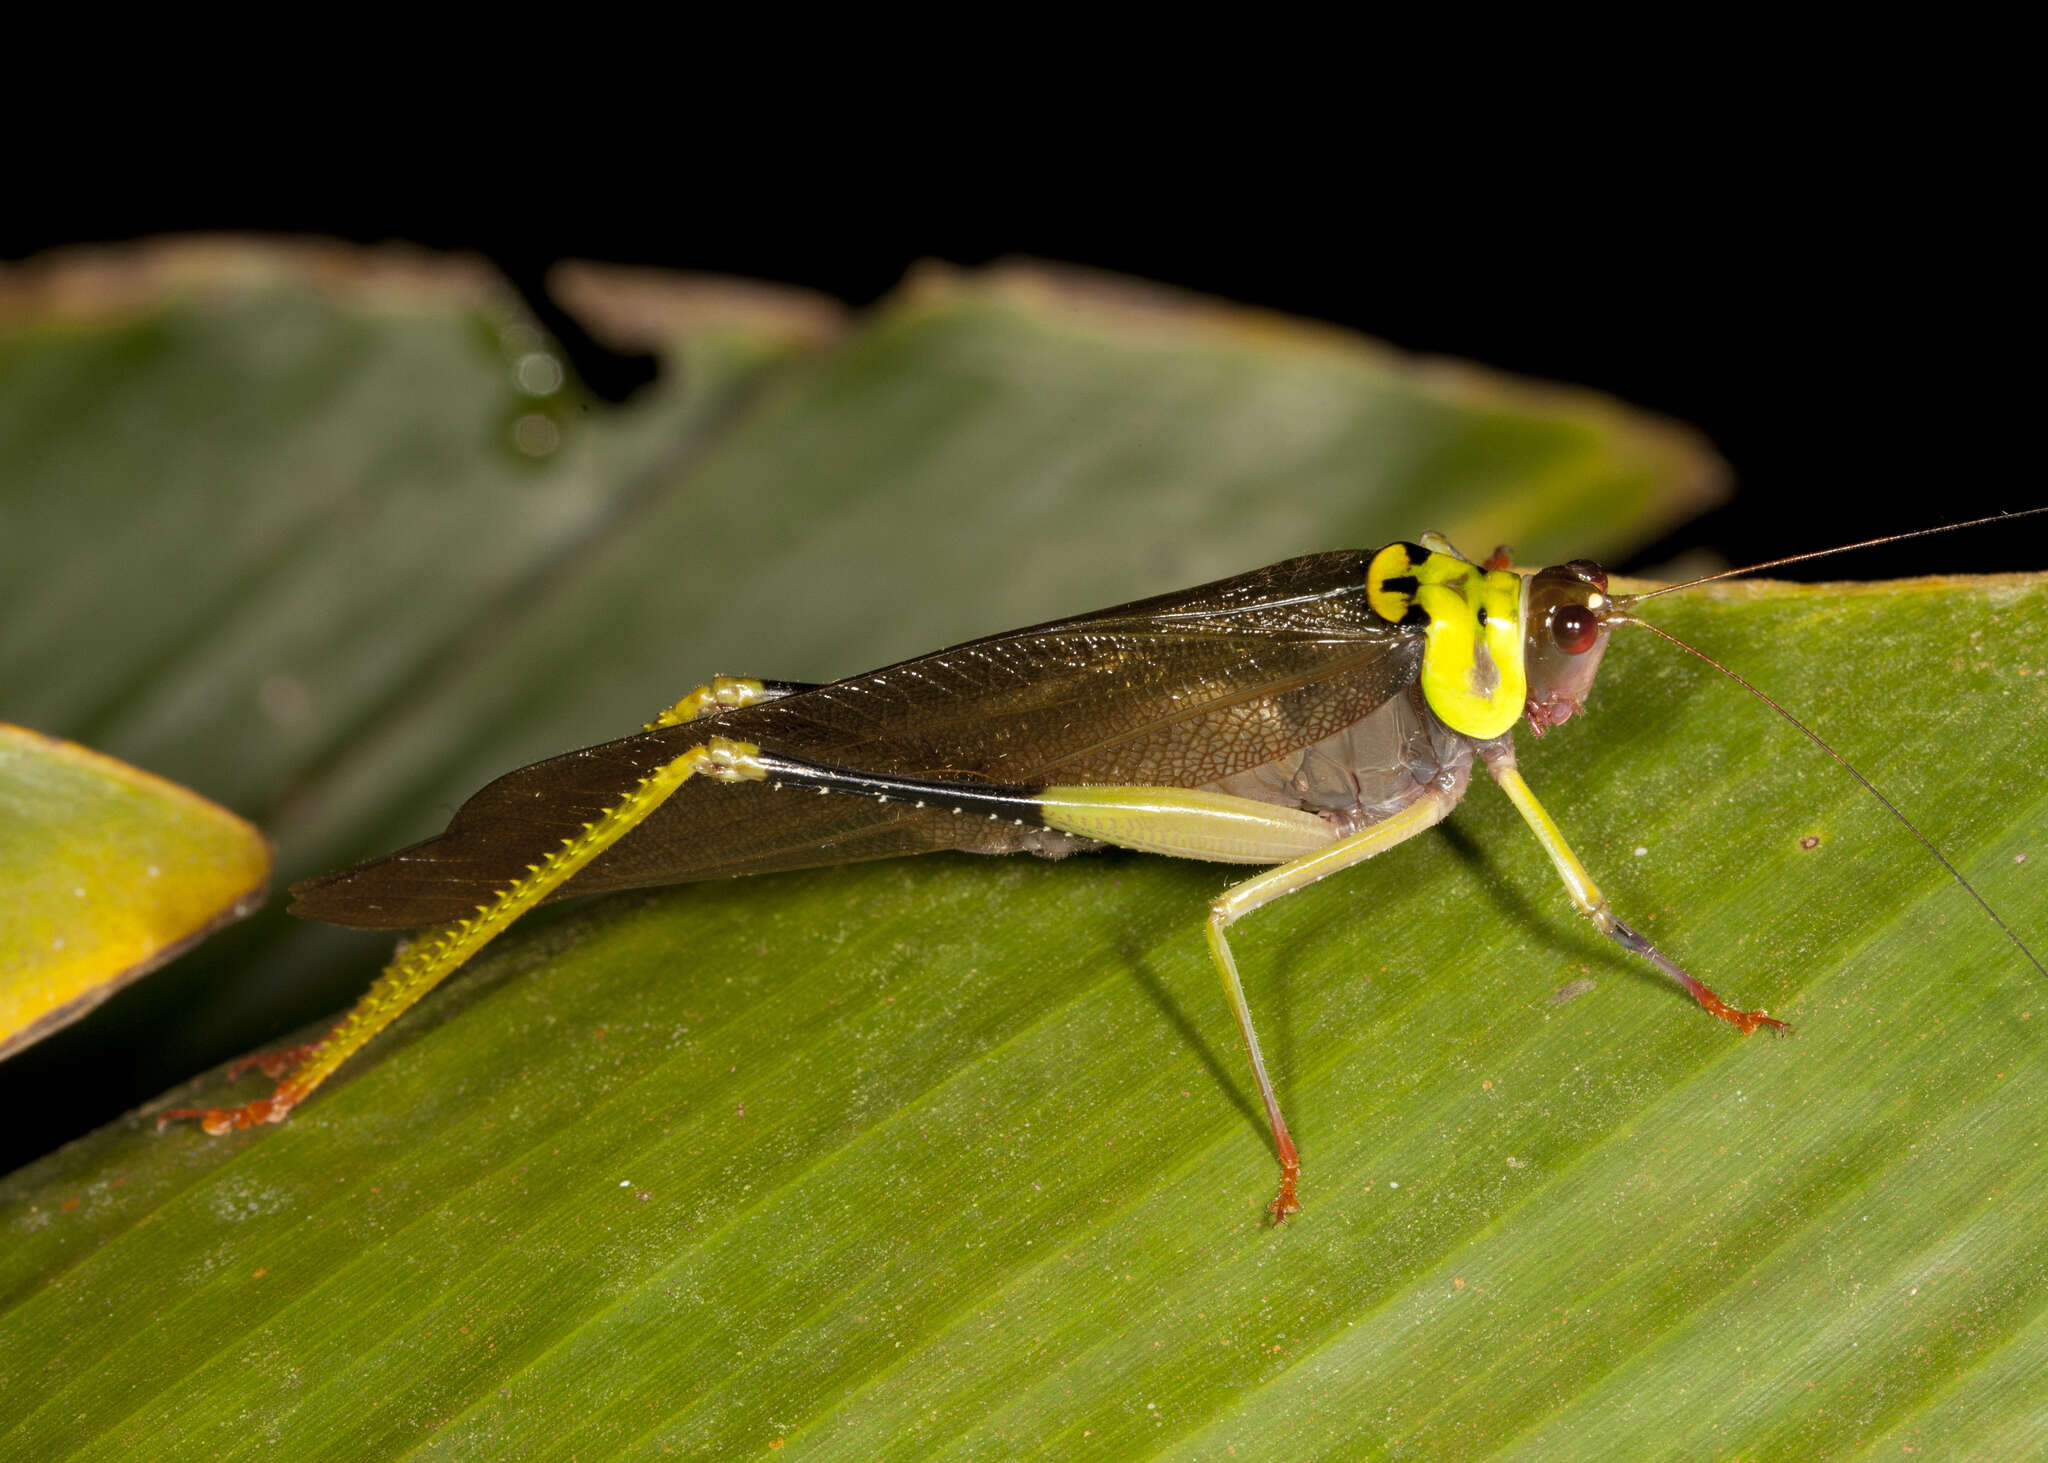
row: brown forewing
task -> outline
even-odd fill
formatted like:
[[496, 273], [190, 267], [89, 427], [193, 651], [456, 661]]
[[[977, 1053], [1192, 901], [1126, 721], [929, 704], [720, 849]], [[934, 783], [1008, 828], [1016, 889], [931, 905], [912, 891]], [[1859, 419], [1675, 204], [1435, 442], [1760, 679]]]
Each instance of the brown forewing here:
[[[608, 808], [651, 769], [713, 735], [757, 743], [766, 750], [859, 770], [1036, 787], [1064, 784], [1202, 785], [1292, 753], [1364, 717], [1415, 680], [1422, 652], [1420, 632], [1379, 621], [1364, 604], [1364, 553], [1348, 551], [1307, 556], [1193, 589], [963, 644], [812, 690], [558, 756], [500, 777], [462, 805], [444, 834], [389, 856], [296, 886], [295, 914], [365, 928], [409, 928], [462, 917]], [[941, 810], [695, 779], [566, 886], [555, 897], [987, 845], [988, 831]]]

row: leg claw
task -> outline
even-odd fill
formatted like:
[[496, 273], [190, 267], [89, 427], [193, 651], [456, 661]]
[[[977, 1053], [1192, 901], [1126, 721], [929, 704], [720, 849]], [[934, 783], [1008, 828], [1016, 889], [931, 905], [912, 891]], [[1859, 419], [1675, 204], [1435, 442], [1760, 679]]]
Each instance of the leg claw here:
[[241, 1106], [228, 1108], [183, 1108], [167, 1110], [156, 1117], [157, 1130], [161, 1132], [172, 1122], [194, 1118], [208, 1135], [215, 1136], [265, 1123], [283, 1122], [296, 1103], [296, 1097], [281, 1091], [266, 1098], [257, 1099]]
[[176, 1120], [195, 1119], [206, 1133], [215, 1136], [261, 1124], [282, 1122], [305, 1094], [286, 1079], [325, 1045], [325, 1041], [315, 1041], [277, 1051], [241, 1058], [230, 1064], [225, 1075], [230, 1082], [253, 1069], [282, 1084], [272, 1095], [235, 1107], [182, 1108], [167, 1110], [157, 1116], [156, 1125], [159, 1133]]
[[1736, 1027], [1745, 1035], [1753, 1034], [1759, 1027], [1768, 1027], [1779, 1030], [1790, 1030], [1788, 1023], [1768, 1016], [1762, 1011], [1746, 1011], [1735, 1008], [1723, 1002], [1709, 990], [1703, 995], [1695, 994], [1700, 1004], [1716, 1017]]
[[1297, 1194], [1298, 1171], [1284, 1172], [1279, 1192], [1269, 1204], [1268, 1209], [1271, 1224], [1277, 1227], [1302, 1209]]
[[226, 1073], [226, 1080], [232, 1082], [252, 1069], [273, 1080], [282, 1080], [324, 1046], [324, 1041], [317, 1040], [277, 1051], [239, 1058], [230, 1064]]

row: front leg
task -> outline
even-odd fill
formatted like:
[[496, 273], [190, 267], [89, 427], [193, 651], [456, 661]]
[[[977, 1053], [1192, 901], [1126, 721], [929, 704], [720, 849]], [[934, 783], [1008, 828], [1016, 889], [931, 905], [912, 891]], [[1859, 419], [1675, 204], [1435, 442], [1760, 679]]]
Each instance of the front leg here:
[[1770, 1017], [1763, 1010], [1745, 1011], [1730, 1005], [1613, 914], [1603, 894], [1567, 844], [1560, 830], [1518, 772], [1511, 743], [1505, 736], [1481, 750], [1489, 772], [1513, 802], [1552, 861], [1574, 904], [1600, 931], [1625, 949], [1644, 956], [1691, 994], [1701, 1007], [1749, 1035], [1760, 1026], [1789, 1030], [1785, 1022]]

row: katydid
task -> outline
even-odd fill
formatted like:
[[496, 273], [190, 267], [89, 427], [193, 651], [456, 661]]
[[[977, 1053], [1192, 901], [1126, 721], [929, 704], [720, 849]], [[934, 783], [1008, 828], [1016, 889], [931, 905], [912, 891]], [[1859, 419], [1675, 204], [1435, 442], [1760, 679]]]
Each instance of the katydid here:
[[[1104, 846], [1268, 868], [1216, 896], [1205, 933], [1272, 1130], [1282, 1178], [1269, 1210], [1277, 1221], [1299, 1210], [1300, 1160], [1267, 1071], [1226, 930], [1266, 903], [1385, 851], [1443, 820], [1461, 799], [1476, 765], [1503, 789], [1552, 861], [1574, 906], [1611, 940], [1651, 962], [1711, 1014], [1747, 1033], [1784, 1022], [1727, 1003], [1618, 917], [1517, 769], [1512, 728], [1523, 720], [1538, 736], [1582, 712], [1611, 632], [1649, 599], [1706, 581], [1613, 595], [1604, 569], [1583, 559], [1525, 575], [1509, 569], [1505, 550], [1478, 564], [1432, 533], [1419, 542], [1310, 555], [1177, 593], [977, 640], [826, 685], [721, 676], [683, 698], [637, 734], [534, 764], [497, 779], [460, 807], [444, 834], [377, 860], [295, 886], [294, 914], [357, 928], [419, 930], [328, 1038], [254, 1063], [281, 1080], [273, 1094], [238, 1107], [172, 1110], [215, 1133], [281, 1120], [357, 1049], [532, 906], [570, 896], [947, 850], [1063, 856]], [[1732, 571], [1744, 573], [1845, 550], [1829, 549]]]

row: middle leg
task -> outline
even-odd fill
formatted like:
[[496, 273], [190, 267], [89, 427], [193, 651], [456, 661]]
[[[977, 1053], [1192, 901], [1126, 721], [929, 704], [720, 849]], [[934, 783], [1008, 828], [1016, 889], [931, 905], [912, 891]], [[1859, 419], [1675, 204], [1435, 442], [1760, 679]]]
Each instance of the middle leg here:
[[755, 764], [770, 782], [950, 810], [954, 814], [1039, 826], [1142, 852], [1219, 862], [1278, 865], [1228, 889], [1211, 903], [1206, 938], [1245, 1048], [1281, 1166], [1281, 1187], [1268, 1209], [1277, 1222], [1298, 1211], [1299, 1156], [1273, 1087], [1225, 931], [1230, 924], [1268, 903], [1389, 849], [1443, 820], [1463, 793], [1463, 778], [1421, 786], [1408, 806], [1347, 837], [1328, 819], [1303, 810], [1213, 791], [1146, 786], [1058, 786], [1041, 789], [957, 782], [864, 772], [762, 753]]
[[1308, 853], [1228, 889], [1212, 903], [1206, 932], [1211, 953], [1222, 979], [1227, 1000], [1238, 1023], [1273, 1135], [1281, 1169], [1280, 1189], [1267, 1208], [1276, 1224], [1299, 1211], [1300, 1161], [1264, 1063], [1235, 962], [1225, 934], [1227, 927], [1253, 910], [1341, 870], [1374, 857], [1444, 820], [1458, 799], [1454, 791], [1434, 787], [1398, 813], [1314, 852]]

